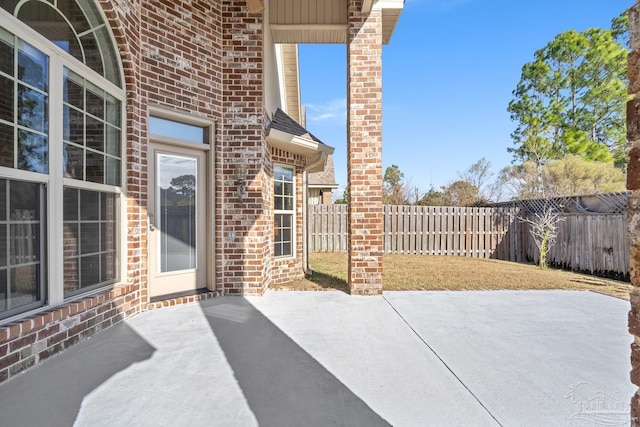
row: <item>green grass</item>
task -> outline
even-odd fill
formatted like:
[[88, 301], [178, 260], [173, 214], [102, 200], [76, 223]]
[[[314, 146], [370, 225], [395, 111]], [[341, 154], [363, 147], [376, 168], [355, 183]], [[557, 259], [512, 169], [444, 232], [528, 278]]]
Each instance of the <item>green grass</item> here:
[[[628, 299], [631, 287], [628, 283], [554, 269], [541, 269], [533, 265], [503, 261], [449, 256], [403, 255], [387, 255], [383, 259], [383, 285], [385, 291], [400, 290], [529, 290], [557, 289], [589, 290]], [[347, 253], [311, 253], [310, 264], [313, 274], [304, 279], [277, 286], [276, 289], [310, 290], [337, 289], [347, 291]]]

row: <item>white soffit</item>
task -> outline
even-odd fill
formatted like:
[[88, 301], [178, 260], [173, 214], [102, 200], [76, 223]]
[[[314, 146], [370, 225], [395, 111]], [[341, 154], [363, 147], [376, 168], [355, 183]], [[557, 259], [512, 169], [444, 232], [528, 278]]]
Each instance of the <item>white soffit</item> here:
[[[295, 43], [342, 44], [347, 43], [348, 21], [347, 0], [269, 0], [269, 19], [273, 40], [277, 43]], [[398, 20], [404, 4], [404, 0], [368, 0], [363, 2], [363, 10], [372, 9], [381, 9], [383, 17], [383, 43], [388, 44]]]

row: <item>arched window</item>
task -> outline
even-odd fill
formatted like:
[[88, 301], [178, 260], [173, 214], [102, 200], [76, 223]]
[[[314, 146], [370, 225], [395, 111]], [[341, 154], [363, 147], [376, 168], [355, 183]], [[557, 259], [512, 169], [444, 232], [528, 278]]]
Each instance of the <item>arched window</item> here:
[[116, 282], [119, 277], [119, 207], [121, 196], [124, 91], [120, 64], [109, 28], [96, 4], [90, 0], [3, 0], [0, 6], [0, 54], [0, 320], [45, 305], [55, 305], [79, 294]]

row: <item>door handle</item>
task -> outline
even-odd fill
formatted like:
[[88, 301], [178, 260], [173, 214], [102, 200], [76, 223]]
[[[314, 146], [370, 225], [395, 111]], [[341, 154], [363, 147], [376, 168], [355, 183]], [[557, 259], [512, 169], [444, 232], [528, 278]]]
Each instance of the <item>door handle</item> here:
[[154, 215], [153, 213], [149, 213], [148, 215], [149, 229], [150, 231], [154, 231], [155, 230], [154, 219]]

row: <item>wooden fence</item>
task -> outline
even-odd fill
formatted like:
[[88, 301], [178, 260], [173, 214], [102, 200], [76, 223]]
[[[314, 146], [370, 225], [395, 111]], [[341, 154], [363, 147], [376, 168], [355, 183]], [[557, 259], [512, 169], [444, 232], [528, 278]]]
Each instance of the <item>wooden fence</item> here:
[[[384, 207], [384, 227], [383, 246], [385, 253], [465, 256], [480, 258], [489, 258], [512, 261], [538, 261], [538, 252], [529, 232], [529, 225], [518, 218], [524, 214], [516, 208], [435, 207], [431, 206], [388, 206]], [[626, 218], [619, 214], [568, 214], [563, 216], [559, 226], [557, 242], [551, 249], [548, 259], [554, 265], [579, 271], [613, 274], [625, 276], [629, 274], [629, 243], [626, 233]], [[315, 205], [309, 207], [309, 235], [311, 252], [347, 252], [347, 205]]]

